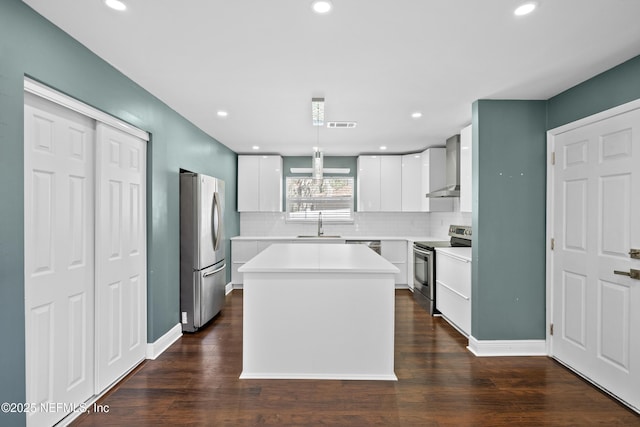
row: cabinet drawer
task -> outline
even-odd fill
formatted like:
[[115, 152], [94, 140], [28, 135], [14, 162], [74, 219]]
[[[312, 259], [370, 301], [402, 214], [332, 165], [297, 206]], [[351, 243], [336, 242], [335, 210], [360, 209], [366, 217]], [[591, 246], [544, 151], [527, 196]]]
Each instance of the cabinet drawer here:
[[388, 240], [383, 240], [381, 243], [381, 255], [387, 260], [392, 263], [406, 263], [407, 259], [407, 242], [404, 240], [400, 241]]
[[394, 275], [395, 279], [395, 284], [398, 285], [406, 285], [407, 283], [407, 270], [406, 263], [394, 263], [392, 264], [400, 270], [400, 271]]
[[449, 288], [438, 281], [436, 281], [436, 307], [448, 321], [452, 322], [456, 326], [465, 334], [468, 336], [470, 334], [471, 326], [471, 301], [461, 296]]
[[235, 284], [242, 284], [243, 282], [243, 274], [239, 272], [238, 273], [238, 269], [244, 265], [244, 263], [232, 263], [232, 283]]
[[234, 240], [231, 242], [232, 248], [232, 263], [244, 263], [248, 261], [257, 255], [258, 251], [258, 242], [254, 240], [249, 240], [245, 241], [239, 240]]
[[452, 290], [461, 294], [466, 298], [470, 298], [471, 294], [471, 263], [467, 261], [438, 252], [436, 258], [436, 281], [442, 283], [452, 289]]

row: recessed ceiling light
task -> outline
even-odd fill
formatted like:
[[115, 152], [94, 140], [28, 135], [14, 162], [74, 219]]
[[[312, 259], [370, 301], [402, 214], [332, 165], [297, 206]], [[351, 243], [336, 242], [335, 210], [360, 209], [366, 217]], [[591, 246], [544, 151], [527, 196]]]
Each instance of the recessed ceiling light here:
[[259, 150], [260, 147], [256, 145], [255, 145], [251, 147], [253, 148], [251, 149], [255, 150]]
[[385, 150], [388, 148], [385, 146], [380, 146], [379, 149], [384, 151]]
[[316, 0], [312, 2], [312, 8], [315, 13], [320, 14], [325, 14], [331, 11], [332, 9], [332, 5], [331, 1], [325, 0]]
[[515, 9], [514, 14], [517, 16], [523, 16], [528, 14], [532, 12], [536, 9], [538, 3], [534, 2], [528, 2], [521, 5], [517, 8]]
[[415, 119], [422, 117], [422, 113], [420, 112], [415, 112], [411, 114], [411, 117]]
[[127, 9], [127, 7], [125, 3], [119, 0], [105, 0], [105, 4], [109, 7], [115, 10], [119, 11], [123, 11]]
[[220, 117], [226, 117], [228, 116], [228, 112], [220, 110], [220, 111], [217, 112], [217, 115]]

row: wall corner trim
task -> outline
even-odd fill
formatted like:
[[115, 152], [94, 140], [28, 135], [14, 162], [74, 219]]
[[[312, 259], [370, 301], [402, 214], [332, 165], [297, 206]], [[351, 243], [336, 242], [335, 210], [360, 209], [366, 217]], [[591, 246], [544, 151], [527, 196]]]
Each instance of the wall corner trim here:
[[545, 340], [478, 340], [470, 335], [467, 349], [478, 357], [513, 356], [548, 356], [546, 342]]
[[153, 343], [147, 343], [146, 355], [146, 359], [151, 360], [155, 360], [159, 356], [170, 346], [182, 336], [182, 327], [180, 323], [178, 323], [166, 333]]

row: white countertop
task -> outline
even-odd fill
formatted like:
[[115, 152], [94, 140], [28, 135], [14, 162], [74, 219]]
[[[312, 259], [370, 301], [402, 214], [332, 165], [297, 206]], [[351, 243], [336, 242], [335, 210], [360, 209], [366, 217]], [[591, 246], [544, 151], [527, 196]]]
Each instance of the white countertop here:
[[472, 261], [472, 247], [439, 247], [435, 248], [437, 253], [441, 253], [450, 255], [461, 259], [468, 262]]
[[275, 243], [270, 246], [243, 265], [238, 271], [242, 273], [269, 272], [330, 272], [353, 273], [387, 273], [394, 274], [400, 272], [395, 266], [367, 247], [362, 245], [328, 245], [320, 243], [313, 243], [302, 245], [291, 243]]
[[[231, 237], [231, 240], [257, 240], [280, 241], [329, 241], [336, 240], [340, 241], [345, 240], [405, 240], [410, 242], [419, 241], [449, 241], [449, 237], [417, 236], [383, 236], [377, 235], [373, 236], [367, 235], [363, 236], [359, 235], [341, 235], [338, 237], [318, 237], [312, 236], [303, 238], [293, 235], [289, 236], [239, 236]], [[326, 233], [329, 235], [332, 233]]]

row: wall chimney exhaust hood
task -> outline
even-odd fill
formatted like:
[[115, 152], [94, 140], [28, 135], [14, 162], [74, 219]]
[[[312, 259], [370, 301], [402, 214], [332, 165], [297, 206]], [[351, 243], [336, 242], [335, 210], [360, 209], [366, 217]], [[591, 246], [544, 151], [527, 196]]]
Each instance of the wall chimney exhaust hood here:
[[446, 144], [446, 186], [443, 188], [426, 194], [427, 198], [460, 197], [460, 135], [455, 135], [447, 139]]

